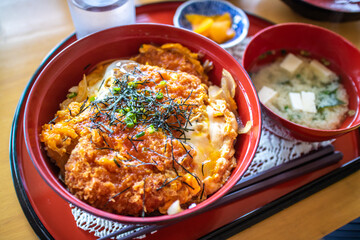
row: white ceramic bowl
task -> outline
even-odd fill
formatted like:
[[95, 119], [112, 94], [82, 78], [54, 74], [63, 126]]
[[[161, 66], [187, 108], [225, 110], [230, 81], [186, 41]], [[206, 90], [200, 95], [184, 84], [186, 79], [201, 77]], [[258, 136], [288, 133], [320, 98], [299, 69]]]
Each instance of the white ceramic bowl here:
[[235, 35], [233, 38], [222, 44], [219, 45], [224, 48], [229, 48], [234, 46], [240, 43], [247, 36], [249, 27], [249, 21], [245, 12], [239, 8], [230, 3], [226, 1], [210, 0], [191, 0], [193, 1], [188, 1], [182, 4], [178, 7], [173, 19], [174, 26], [192, 30], [190, 22], [186, 19], [185, 14], [196, 14], [212, 16], [215, 15], [220, 15], [226, 13], [226, 12], [230, 14], [232, 19], [232, 27], [235, 31]]

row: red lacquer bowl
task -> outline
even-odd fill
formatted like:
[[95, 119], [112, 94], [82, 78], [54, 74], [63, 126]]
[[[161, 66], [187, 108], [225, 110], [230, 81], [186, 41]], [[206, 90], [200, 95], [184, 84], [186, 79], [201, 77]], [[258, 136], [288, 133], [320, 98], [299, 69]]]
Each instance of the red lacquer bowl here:
[[[109, 29], [86, 37], [72, 44], [57, 55], [44, 69], [36, 80], [32, 88], [25, 108], [24, 129], [28, 151], [35, 166], [42, 177], [52, 188], [56, 192], [67, 201], [97, 216], [125, 223], [138, 223], [142, 224], [163, 223], [187, 217], [200, 212], [223, 196], [242, 176], [252, 160], [259, 142], [261, 130], [261, 119], [260, 106], [255, 89], [247, 73], [234, 58], [218, 45], [204, 37], [190, 31], [166, 25], [154, 24], [136, 24]], [[236, 100], [242, 122], [252, 121], [253, 125], [249, 133], [241, 135], [237, 138], [236, 149], [237, 166], [224, 186], [206, 200], [195, 207], [174, 215], [167, 215], [151, 217], [135, 217], [113, 214], [97, 209], [71, 195], [58, 177], [58, 170], [49, 160], [39, 138], [42, 125], [49, 122], [54, 116], [59, 107], [59, 103], [65, 99], [67, 92], [70, 87], [78, 84], [83, 74], [87, 74], [95, 65], [105, 60], [120, 58], [128, 58], [138, 53], [139, 46], [144, 43], [164, 44], [171, 42], [181, 43], [192, 51], [204, 54], [204, 58], [213, 62], [214, 68], [210, 73], [209, 78], [214, 84], [219, 84], [224, 67], [233, 75], [237, 85], [236, 92]]]
[[243, 58], [243, 66], [249, 73], [255, 64], [259, 65], [266, 64], [275, 60], [276, 54], [273, 56], [270, 54], [285, 50], [297, 53], [304, 50], [310, 53], [310, 57], [319, 60], [323, 58], [330, 62], [329, 68], [340, 76], [349, 96], [349, 108], [355, 111], [355, 115], [347, 117], [340, 127], [335, 130], [322, 130], [305, 127], [294, 123], [281, 117], [262, 104], [263, 114], [264, 120], [270, 120], [264, 126], [277, 135], [289, 139], [293, 138], [305, 141], [322, 141], [336, 138], [359, 127], [360, 123], [359, 105], [360, 83], [360, 51], [346, 39], [335, 33], [326, 29], [314, 25], [299, 23], [285, 23], [271, 26], [257, 33], [250, 42], [245, 50]]
[[281, 0], [285, 3], [293, 10], [303, 16], [314, 20], [335, 22], [336, 23], [348, 21], [355, 21], [360, 19], [360, 2], [350, 1], [345, 1], [323, 0]]

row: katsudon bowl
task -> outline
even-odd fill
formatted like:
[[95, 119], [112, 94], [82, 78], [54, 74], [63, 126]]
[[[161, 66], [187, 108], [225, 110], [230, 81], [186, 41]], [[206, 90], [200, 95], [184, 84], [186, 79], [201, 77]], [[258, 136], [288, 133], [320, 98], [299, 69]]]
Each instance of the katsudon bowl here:
[[[27, 148], [33, 163], [41, 176], [57, 194], [70, 203], [96, 216], [124, 223], [138, 224], [163, 223], [181, 219], [203, 211], [217, 201], [229, 191], [243, 175], [253, 158], [259, 142], [261, 130], [261, 121], [260, 104], [255, 90], [247, 73], [233, 57], [218, 45], [211, 41], [190, 31], [160, 24], [136, 24], [113, 28], [96, 33], [75, 42], [62, 51], [49, 62], [36, 80], [29, 95], [25, 108], [24, 128]], [[236, 113], [240, 128], [247, 126], [247, 130], [237, 136], [235, 146], [235, 155], [236, 164], [224, 185], [202, 202], [175, 214], [169, 215], [133, 216], [116, 214], [101, 210], [79, 199], [69, 192], [68, 188], [59, 177], [60, 171], [48, 156], [40, 137], [44, 125], [52, 122], [61, 102], [63, 102], [72, 86], [78, 85], [84, 74], [89, 74], [99, 63], [112, 59], [127, 59], [139, 53], [139, 48], [145, 44], [163, 45], [167, 43], [179, 43], [194, 52], [200, 54], [202, 62], [211, 62], [213, 66], [212, 70], [208, 73], [209, 81], [216, 85], [220, 85], [223, 69], [227, 69], [234, 79], [235, 85], [235, 95], [234, 99], [237, 105]]]
[[[358, 128], [360, 124], [359, 103], [360, 89], [359, 78], [360, 51], [353, 44], [343, 37], [327, 29], [314, 25], [302, 23], [284, 23], [267, 27], [255, 35], [245, 49], [242, 64], [249, 73], [256, 86], [256, 73], [273, 63], [284, 58], [282, 65], [290, 52], [293, 56], [288, 58], [294, 60], [292, 65], [300, 69], [309, 61], [311, 69], [318, 72], [309, 84], [314, 84], [321, 79], [321, 74], [332, 77], [336, 75], [341, 86], [328, 92], [327, 87], [334, 84], [333, 80], [321, 81], [321, 86], [311, 92], [315, 93], [316, 114], [323, 114], [321, 120], [321, 128], [316, 125], [317, 116], [307, 113], [303, 110], [296, 110], [294, 104], [288, 99], [279, 104], [271, 102], [280, 95], [285, 86], [292, 85], [293, 89], [291, 94], [295, 95], [302, 91], [310, 91], [301, 89], [305, 87], [299, 84], [299, 80], [302, 81], [304, 76], [295, 70], [287, 80], [278, 84], [279, 88], [271, 87], [276, 92], [273, 98], [269, 101], [261, 102], [264, 123], [264, 127], [273, 133], [285, 139], [313, 142], [331, 140]], [[341, 114], [342, 120], [333, 128], [322, 128], [335, 119], [331, 114], [325, 114], [331, 111], [336, 112], [335, 107], [345, 105], [348, 101], [348, 110]], [[326, 104], [322, 101], [324, 95], [333, 96], [340, 91], [346, 90], [348, 98], [341, 101], [338, 95]], [[296, 121], [282, 113], [290, 110], [298, 115], [300, 120]], [[259, 97], [262, 99], [260, 91], [264, 88], [258, 84]], [[287, 70], [280, 71], [290, 73], [287, 66]], [[260, 81], [264, 83], [264, 79]]]

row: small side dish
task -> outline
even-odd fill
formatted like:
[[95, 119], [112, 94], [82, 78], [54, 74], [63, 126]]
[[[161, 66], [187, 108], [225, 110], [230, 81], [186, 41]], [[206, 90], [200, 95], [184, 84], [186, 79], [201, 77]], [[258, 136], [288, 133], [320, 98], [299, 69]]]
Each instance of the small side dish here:
[[232, 22], [231, 15], [227, 12], [221, 15], [215, 15], [211, 16], [196, 14], [186, 14], [185, 16], [187, 20], [191, 23], [193, 31], [211, 39], [220, 44], [225, 42], [231, 39], [235, 36], [235, 32], [232, 28]]
[[245, 12], [227, 1], [211, 0], [193, 0], [185, 2], [178, 7], [174, 15], [173, 20], [174, 26], [191, 30], [209, 38], [218, 43], [221, 47], [226, 48], [232, 47], [244, 40], [247, 35], [249, 27], [249, 21]]
[[337, 129], [342, 123], [348, 115], [355, 114], [348, 108], [349, 100], [348, 95], [344, 87], [341, 83], [341, 78], [327, 67], [330, 63], [324, 59], [318, 60], [309, 57], [310, 53], [301, 50], [299, 54], [287, 53], [284, 49], [282, 52], [283, 56], [278, 57], [274, 62], [257, 68], [252, 70], [251, 76], [259, 95], [260, 101], [270, 109], [280, 116], [298, 124], [311, 128], [330, 130]]
[[40, 137], [49, 156], [60, 169], [61, 177], [71, 193], [80, 199], [97, 208], [113, 213], [132, 216], [148, 216], [177, 213], [202, 201], [222, 187], [229, 177], [236, 165], [234, 144], [239, 130], [236, 114], [237, 105], [233, 99], [235, 94], [235, 83], [230, 74], [224, 69], [221, 87], [211, 85], [207, 78], [207, 72], [211, 67], [210, 63], [201, 63], [197, 54], [179, 44], [170, 43], [160, 46], [142, 44], [139, 55], [127, 60], [118, 60], [101, 63], [89, 74], [83, 77], [79, 84], [69, 89], [69, 94], [52, 121], [44, 125]]

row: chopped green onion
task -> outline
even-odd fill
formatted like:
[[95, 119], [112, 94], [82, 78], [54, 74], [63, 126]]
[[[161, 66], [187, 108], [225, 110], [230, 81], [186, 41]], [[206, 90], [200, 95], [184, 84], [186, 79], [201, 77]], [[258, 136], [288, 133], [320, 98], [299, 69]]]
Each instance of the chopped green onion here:
[[300, 53], [302, 56], [310, 56], [310, 52], [305, 50], [301, 50]]
[[355, 110], [349, 110], [348, 112], [348, 116], [354, 116], [356, 112]]
[[91, 102], [95, 101], [95, 96], [91, 96], [93, 97], [90, 97], [89, 101]]
[[131, 119], [135, 119], [136, 117], [135, 113], [131, 112], [128, 112], [126, 115], [127, 118]]
[[133, 128], [135, 124], [131, 122], [129, 122], [126, 124], [128, 128]]
[[156, 99], [160, 100], [164, 97], [163, 94], [164, 93], [159, 92], [157, 93], [156, 94]]
[[147, 129], [147, 131], [150, 133], [148, 134], [152, 134], [156, 131], [153, 124], [151, 124]]
[[136, 122], [137, 124], [136, 114], [132, 112], [128, 112], [126, 115], [124, 120], [127, 125], [128, 128], [133, 128], [135, 124]]
[[125, 122], [127, 123], [131, 122], [134, 123], [138, 122], [136, 120], [136, 114], [132, 112], [128, 112], [125, 117]]
[[137, 84], [134, 82], [128, 82], [128, 87], [132, 88], [136, 88]]
[[330, 65], [330, 61], [326, 60], [328, 59], [322, 58], [321, 61], [323, 64], [323, 65], [328, 66]]
[[71, 99], [72, 98], [76, 97], [77, 95], [77, 93], [76, 92], [72, 92], [68, 94], [67, 93], [67, 98]]
[[113, 160], [114, 162], [117, 166], [118, 167], [120, 168], [121, 167], [117, 160], [114, 158]]
[[122, 109], [116, 109], [116, 112], [121, 114], [124, 115], [125, 113], [126, 112]]
[[287, 80], [279, 83], [282, 85], [291, 85], [291, 84], [290, 80]]
[[159, 84], [159, 86], [164, 86], [168, 83], [164, 80], [162, 80]]
[[121, 89], [120, 87], [114, 87], [113, 90], [114, 93], [119, 93]]
[[143, 132], [140, 132], [134, 136], [137, 138], [139, 138], [145, 135], [145, 131], [141, 131]]
[[266, 58], [268, 56], [266, 55], [268, 54], [265, 53], [261, 54], [258, 58], [261, 60]]

